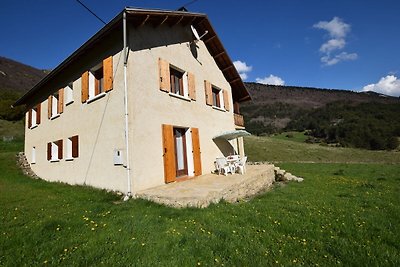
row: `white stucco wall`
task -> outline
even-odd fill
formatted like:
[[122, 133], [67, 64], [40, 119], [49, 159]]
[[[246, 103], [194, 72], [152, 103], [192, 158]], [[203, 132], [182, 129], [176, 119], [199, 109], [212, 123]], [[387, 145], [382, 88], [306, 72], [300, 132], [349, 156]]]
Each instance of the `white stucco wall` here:
[[[124, 120], [123, 97], [123, 65], [118, 52], [113, 58], [114, 73], [115, 73], [113, 90], [101, 98], [89, 103], [81, 104], [81, 78], [73, 81], [73, 96], [74, 102], [64, 107], [64, 111], [58, 118], [48, 120], [48, 100], [41, 103], [41, 123], [34, 129], [25, 128], [25, 151], [28, 161], [31, 162], [32, 156], [32, 146], [36, 147], [36, 163], [31, 165], [34, 172], [43, 179], [51, 181], [59, 181], [71, 184], [84, 184], [100, 188], [109, 189], [125, 192], [127, 187], [126, 170], [121, 166], [113, 166], [113, 153], [115, 148], [124, 148]], [[58, 162], [48, 162], [47, 157], [47, 143], [58, 140], [63, 138], [63, 158]], [[66, 139], [75, 135], [79, 135], [79, 157], [71, 161], [65, 160], [66, 150]], [[100, 57], [92, 62], [93, 67], [103, 59]]]
[[[224, 155], [212, 139], [216, 135], [235, 129], [231, 89], [203, 42], [197, 42], [197, 58], [194, 57], [188, 45], [188, 40], [192, 39], [189, 25], [183, 27], [179, 25], [172, 27], [162, 25], [155, 28], [147, 25], [137, 28], [129, 27], [130, 50], [128, 64], [128, 90], [130, 153], [132, 193], [151, 187], [164, 184], [164, 173], [162, 139], [162, 124], [186, 127], [197, 127], [199, 131], [201, 153], [202, 173], [210, 173], [214, 168], [214, 158]], [[81, 79], [77, 78], [73, 85], [73, 96], [74, 102], [64, 107], [64, 112], [57, 118], [49, 120], [47, 116], [47, 99], [41, 105], [41, 124], [32, 130], [26, 127], [25, 142], [25, 152], [29, 163], [32, 158], [32, 147], [36, 147], [36, 163], [31, 165], [33, 170], [39, 177], [51, 181], [60, 181], [72, 184], [83, 184], [127, 193], [127, 184], [126, 167], [113, 165], [113, 154], [115, 149], [122, 149], [125, 154], [124, 116], [123, 59], [120, 52], [113, 55], [114, 79], [113, 91], [108, 92], [105, 96], [90, 103], [81, 104]], [[158, 61], [160, 57], [171, 64], [195, 75], [196, 101], [187, 101], [169, 95], [159, 90], [159, 78]], [[227, 112], [215, 109], [207, 105], [205, 99], [204, 80], [210, 81], [214, 85], [229, 92], [229, 102], [230, 110]], [[61, 139], [64, 141], [64, 157], [58, 162], [48, 162], [47, 157], [47, 143]], [[66, 138], [79, 134], [79, 157], [71, 161], [65, 161]], [[103, 58], [94, 56], [88, 66], [96, 66]], [[66, 80], [65, 85], [72, 81]], [[193, 156], [188, 153], [188, 158]]]
[[[178, 25], [174, 27], [162, 26], [156, 28], [145, 26], [137, 29], [133, 28], [130, 35], [131, 53], [129, 59], [129, 74], [128, 78], [130, 111], [130, 128], [132, 159], [132, 174], [134, 178], [133, 191], [164, 184], [164, 172], [161, 128], [163, 124], [185, 127], [194, 127], [199, 128], [199, 134], [201, 151], [202, 173], [210, 173], [214, 168], [215, 158], [223, 155], [211, 138], [225, 131], [234, 130], [233, 107], [230, 86], [202, 41], [197, 43], [197, 60], [192, 54], [187, 42], [180, 43], [176, 41], [192, 38], [189, 25], [184, 28]], [[160, 57], [171, 64], [183, 70], [190, 72], [195, 75], [196, 101], [186, 101], [169, 95], [159, 89], [159, 72], [158, 61]], [[206, 105], [204, 80], [210, 81], [213, 85], [229, 91], [229, 98], [230, 111], [226, 112], [218, 110]], [[168, 45], [152, 46], [160, 40], [164, 40]], [[188, 158], [193, 156], [188, 154]]]

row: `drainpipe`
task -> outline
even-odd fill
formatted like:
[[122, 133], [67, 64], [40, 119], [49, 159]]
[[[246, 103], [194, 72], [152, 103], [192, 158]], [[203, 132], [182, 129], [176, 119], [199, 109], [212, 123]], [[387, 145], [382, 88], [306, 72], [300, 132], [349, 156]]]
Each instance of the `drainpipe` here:
[[127, 164], [126, 162], [127, 178], [127, 193], [124, 198], [124, 201], [127, 201], [131, 196], [132, 198], [131, 187], [130, 165], [129, 150], [129, 139], [128, 116], [128, 104], [127, 81], [127, 63], [128, 59], [127, 42], [127, 36], [126, 15], [126, 11], [124, 11], [123, 14], [123, 39], [124, 67], [124, 106], [125, 112], [124, 110], [125, 116], [125, 136], [126, 154], [126, 158]]

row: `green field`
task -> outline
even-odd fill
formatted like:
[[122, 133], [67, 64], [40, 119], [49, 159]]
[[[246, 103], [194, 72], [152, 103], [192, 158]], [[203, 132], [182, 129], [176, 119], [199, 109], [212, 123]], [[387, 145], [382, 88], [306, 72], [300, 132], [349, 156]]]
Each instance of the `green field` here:
[[[286, 266], [400, 266], [400, 162], [398, 152], [373, 152], [362, 150], [349, 150], [310, 145], [282, 138], [252, 137], [246, 140], [246, 148], [250, 159], [254, 161], [277, 161], [279, 166], [306, 179], [301, 183], [278, 184], [270, 191], [251, 200], [234, 204], [220, 203], [205, 209], [172, 209], [141, 200], [120, 201], [120, 197], [106, 192], [85, 187], [73, 186], [30, 179], [22, 175], [15, 164], [15, 151], [21, 148], [21, 144], [0, 143], [0, 266], [47, 265], [78, 266], [86, 265], [95, 266], [141, 265], [146, 266]], [[319, 163], [298, 163], [307, 161]], [[346, 164], [348, 160], [356, 163]]]

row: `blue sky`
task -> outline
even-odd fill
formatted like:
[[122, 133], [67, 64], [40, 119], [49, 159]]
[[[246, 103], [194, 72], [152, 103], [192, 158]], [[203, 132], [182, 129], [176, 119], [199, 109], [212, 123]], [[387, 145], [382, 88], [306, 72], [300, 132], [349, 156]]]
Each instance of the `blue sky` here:
[[[246, 81], [254, 81], [299, 86], [355, 90], [372, 90], [396, 96], [400, 96], [400, 36], [399, 32], [400, 20], [400, 0], [279, 0], [257, 1], [199, 0], [188, 6], [189, 11], [206, 13], [221, 39], [231, 58]], [[35, 67], [45, 69], [53, 69], [104, 25], [100, 22], [74, 0], [2, 0], [0, 12], [0, 22], [2, 26], [2, 37], [0, 43], [0, 55], [10, 58]], [[107, 22], [117, 15], [125, 6], [152, 8], [175, 9], [190, 1], [166, 0], [162, 1], [146, 0], [80, 0]]]

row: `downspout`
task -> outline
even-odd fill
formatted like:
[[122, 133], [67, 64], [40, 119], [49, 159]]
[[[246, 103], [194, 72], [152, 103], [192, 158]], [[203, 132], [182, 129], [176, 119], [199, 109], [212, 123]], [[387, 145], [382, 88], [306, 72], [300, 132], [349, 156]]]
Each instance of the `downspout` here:
[[126, 12], [124, 9], [123, 16], [123, 39], [124, 67], [124, 99], [125, 133], [125, 137], [126, 155], [126, 159], [127, 181], [127, 193], [124, 198], [124, 201], [127, 201], [131, 196], [132, 198], [131, 187], [130, 163], [129, 152], [129, 139], [128, 116], [128, 103], [127, 80], [127, 63], [128, 59], [127, 42], [127, 35], [126, 16]]

